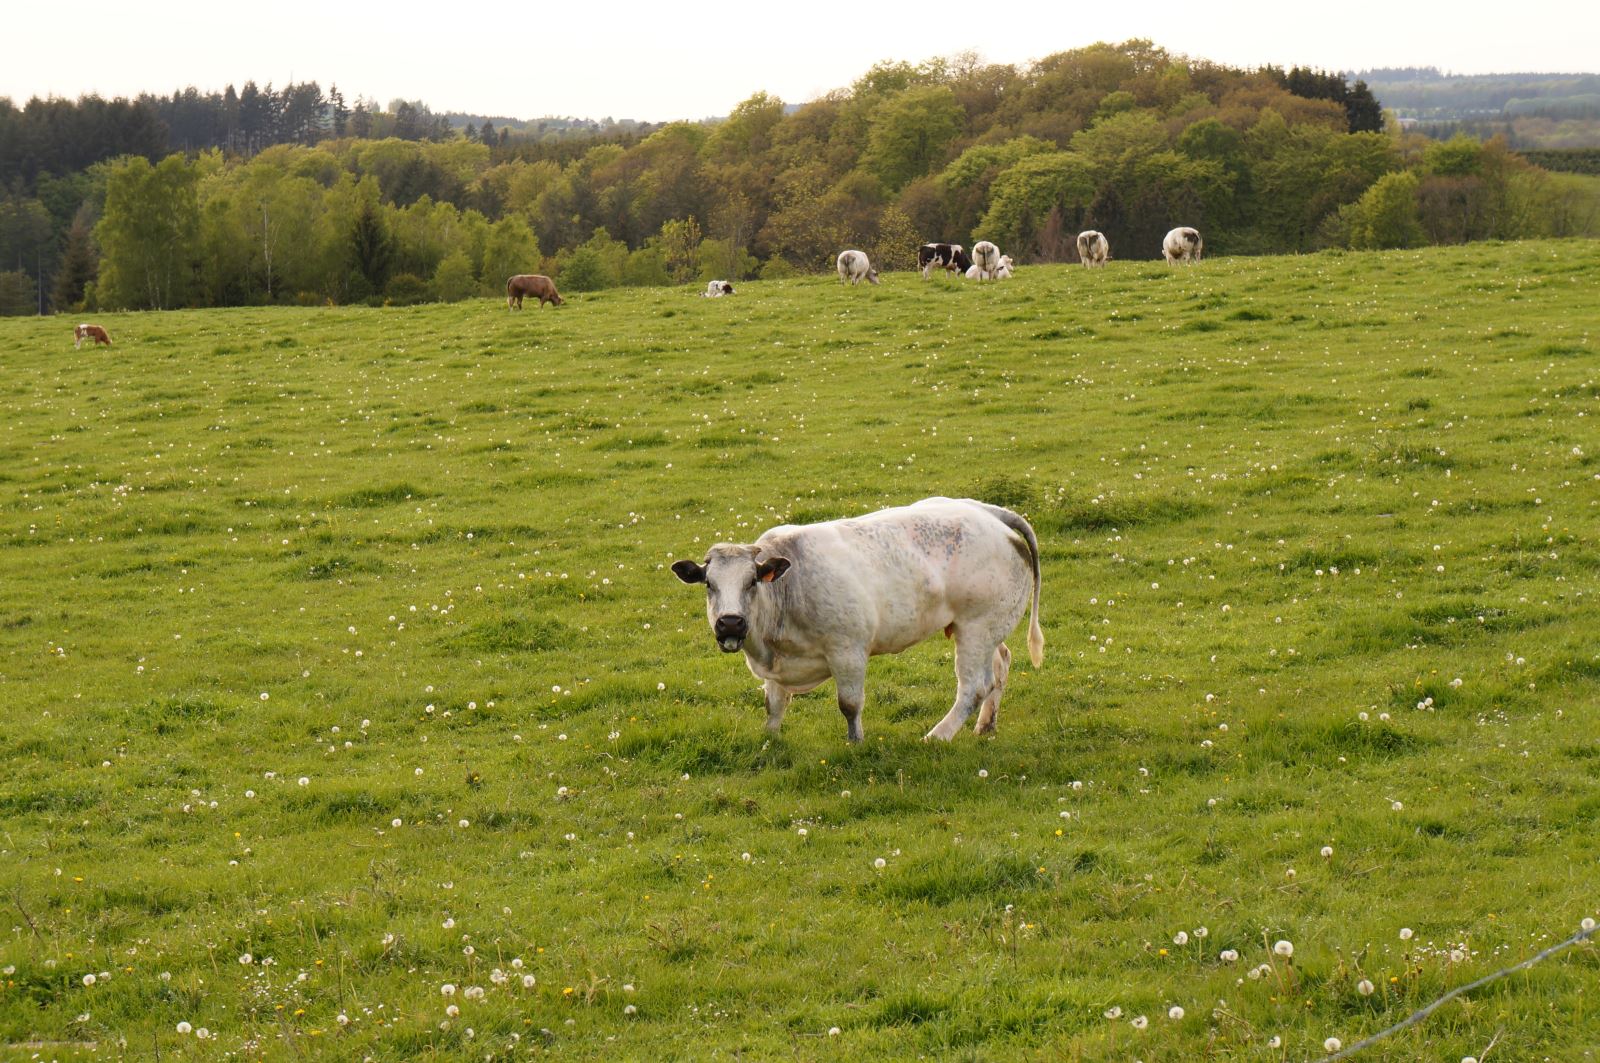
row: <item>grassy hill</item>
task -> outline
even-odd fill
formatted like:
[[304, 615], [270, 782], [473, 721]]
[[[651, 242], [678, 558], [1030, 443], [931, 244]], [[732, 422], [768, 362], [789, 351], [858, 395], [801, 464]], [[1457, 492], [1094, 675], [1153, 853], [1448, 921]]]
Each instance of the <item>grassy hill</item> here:
[[[548, 1052], [569, 1059], [1306, 1059], [1375, 1031], [1444, 993], [1566, 937], [1598, 909], [1592, 828], [1600, 808], [1600, 645], [1596, 641], [1600, 498], [1600, 243], [1558, 242], [1362, 254], [1027, 269], [1000, 286], [892, 276], [872, 290], [816, 278], [745, 285], [721, 301], [678, 290], [616, 290], [514, 315], [493, 301], [403, 309], [250, 309], [100, 316], [116, 346], [73, 351], [66, 319], [1, 321], [0, 886], [11, 928], [0, 946], [0, 1038], [5, 1058], [502, 1059]], [[948, 642], [872, 663], [861, 747], [847, 747], [830, 686], [795, 701], [780, 738], [767, 740], [756, 681], [712, 644], [699, 594], [664, 566], [776, 524], [840, 517], [933, 494], [976, 495], [1028, 513], [1044, 547], [1045, 665], [1015, 668], [996, 738], [922, 744], [955, 690]], [[1591, 1058], [1599, 956], [1585, 946], [1444, 1008], [1370, 1058], [1457, 1059], [1495, 1043], [1495, 1061]]]

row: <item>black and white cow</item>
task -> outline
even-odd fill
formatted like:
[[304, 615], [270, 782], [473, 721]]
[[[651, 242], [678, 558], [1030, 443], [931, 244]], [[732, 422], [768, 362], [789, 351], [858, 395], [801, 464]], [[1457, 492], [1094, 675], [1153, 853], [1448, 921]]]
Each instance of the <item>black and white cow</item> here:
[[1169, 265], [1175, 265], [1179, 263], [1192, 264], [1202, 259], [1203, 243], [1200, 233], [1192, 227], [1180, 227], [1169, 231], [1163, 239], [1162, 250], [1165, 259]]
[[734, 285], [725, 280], [713, 280], [708, 282], [707, 286], [701, 297], [714, 298], [735, 294]]
[[960, 244], [938, 243], [927, 243], [920, 247], [918, 253], [918, 266], [924, 279], [928, 278], [932, 270], [936, 266], [950, 272], [965, 274], [973, 265], [972, 259]]
[[1034, 667], [1043, 663], [1043, 635], [1039, 624], [1040, 556], [1035, 532], [1024, 518], [1004, 508], [974, 500], [936, 497], [854, 518], [769, 529], [752, 544], [719, 543], [709, 548], [704, 562], [680, 559], [671, 568], [684, 583], [706, 585], [708, 621], [719, 648], [726, 653], [743, 651], [747, 666], [764, 684], [768, 731], [776, 732], [793, 695], [807, 692], [833, 677], [849, 741], [860, 742], [867, 662], [871, 656], [900, 652], [940, 632], [955, 639], [956, 698], [948, 714], [924, 737], [950, 740], [977, 709], [976, 733], [992, 732], [1012, 657], [1004, 642], [1032, 603], [1027, 646]]

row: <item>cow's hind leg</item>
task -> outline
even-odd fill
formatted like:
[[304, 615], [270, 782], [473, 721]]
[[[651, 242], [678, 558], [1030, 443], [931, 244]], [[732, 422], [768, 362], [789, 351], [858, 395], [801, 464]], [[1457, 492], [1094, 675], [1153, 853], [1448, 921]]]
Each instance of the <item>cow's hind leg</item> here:
[[839, 709], [846, 722], [848, 742], [859, 743], [864, 739], [861, 718], [864, 701], [866, 670], [866, 658], [864, 654], [859, 657], [841, 661], [829, 660], [829, 667], [835, 680]]
[[973, 712], [987, 696], [995, 684], [994, 666], [998, 639], [974, 633], [971, 629], [957, 628], [955, 633], [957, 690], [954, 703], [946, 716], [925, 735], [925, 740], [936, 738], [947, 741], [953, 738]]
[[792, 693], [773, 680], [764, 681], [765, 704], [767, 716], [766, 729], [775, 735], [780, 730], [783, 718], [792, 698]]
[[993, 683], [981, 705], [974, 728], [974, 734], [989, 734], [995, 731], [998, 709], [1008, 677], [1011, 659], [1011, 654], [1006, 644], [1002, 643], [995, 651], [993, 665]]

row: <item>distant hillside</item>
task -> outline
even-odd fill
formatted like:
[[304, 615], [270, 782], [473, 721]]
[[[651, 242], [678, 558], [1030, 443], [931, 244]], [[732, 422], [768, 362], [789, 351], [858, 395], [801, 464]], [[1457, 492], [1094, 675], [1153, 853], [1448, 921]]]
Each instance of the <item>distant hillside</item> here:
[[1365, 81], [1377, 99], [1409, 128], [1444, 139], [1461, 131], [1484, 137], [1501, 134], [1518, 148], [1576, 148], [1600, 146], [1600, 74], [1572, 73], [1513, 73], [1482, 75], [1453, 75], [1431, 68], [1384, 68], [1352, 73], [1348, 77]]

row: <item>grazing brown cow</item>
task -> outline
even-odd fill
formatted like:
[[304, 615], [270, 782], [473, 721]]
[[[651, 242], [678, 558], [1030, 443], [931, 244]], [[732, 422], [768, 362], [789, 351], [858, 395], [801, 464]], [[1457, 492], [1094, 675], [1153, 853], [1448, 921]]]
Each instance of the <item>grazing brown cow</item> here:
[[543, 275], [515, 275], [507, 281], [508, 309], [521, 309], [523, 298], [527, 296], [538, 297], [541, 307], [548, 301], [557, 306], [562, 305], [563, 301], [550, 278]]
[[92, 345], [98, 344], [111, 345], [111, 340], [107, 332], [102, 326], [85, 323], [75, 327], [75, 349], [79, 349], [83, 340], [87, 338], [92, 339]]

